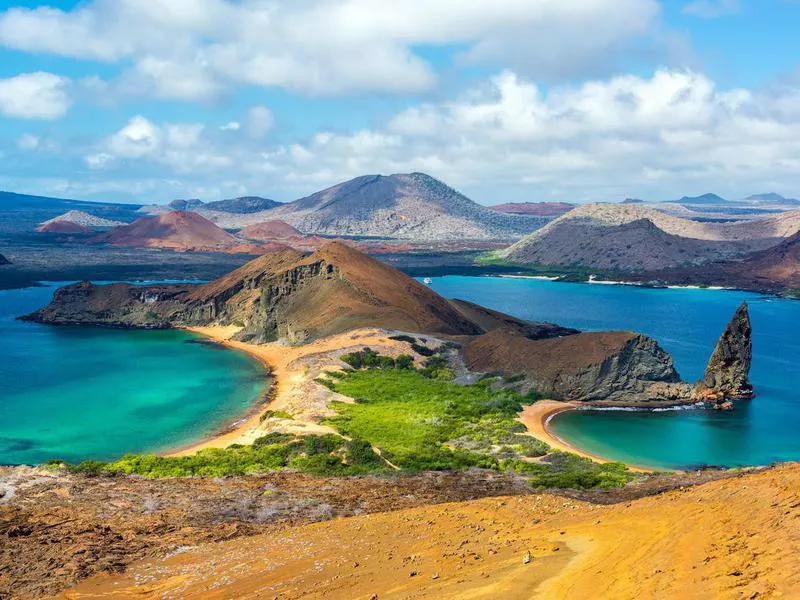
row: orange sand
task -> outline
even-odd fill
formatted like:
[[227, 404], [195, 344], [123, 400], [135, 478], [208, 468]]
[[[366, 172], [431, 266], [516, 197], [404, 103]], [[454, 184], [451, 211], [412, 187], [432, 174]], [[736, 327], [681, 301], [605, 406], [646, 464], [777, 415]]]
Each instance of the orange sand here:
[[153, 598], [253, 599], [260, 598], [392, 599], [396, 598], [625, 600], [629, 599], [800, 598], [800, 465], [793, 464], [617, 505], [593, 505], [548, 494], [480, 500], [341, 519], [287, 529], [279, 533], [190, 548], [159, 561], [141, 562], [121, 575], [105, 575], [88, 580], [62, 596], [71, 600]]

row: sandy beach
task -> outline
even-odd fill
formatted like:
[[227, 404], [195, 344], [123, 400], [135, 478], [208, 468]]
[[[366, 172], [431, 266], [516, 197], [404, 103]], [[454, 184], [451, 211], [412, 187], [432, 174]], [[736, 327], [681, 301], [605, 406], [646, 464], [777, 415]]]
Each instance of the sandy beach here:
[[[606, 458], [590, 453], [572, 445], [557, 436], [550, 430], [549, 423], [552, 418], [558, 414], [575, 409], [579, 406], [577, 403], [551, 400], [541, 400], [524, 408], [520, 415], [520, 419], [531, 435], [544, 442], [556, 450], [572, 453], [592, 460], [599, 463], [615, 462]], [[651, 469], [632, 465], [628, 465], [630, 470], [644, 473], [653, 471]]]
[[[250, 444], [256, 439], [272, 431], [324, 434], [336, 433], [335, 429], [319, 424], [320, 419], [335, 414], [327, 406], [332, 401], [353, 402], [349, 398], [335, 393], [315, 381], [322, 374], [342, 368], [337, 358], [341, 354], [368, 346], [384, 354], [394, 356], [406, 351], [405, 344], [388, 338], [392, 333], [376, 328], [356, 330], [322, 339], [300, 346], [288, 346], [275, 342], [264, 344], [250, 344], [231, 339], [241, 328], [233, 326], [187, 327], [190, 332], [207, 337], [229, 348], [244, 352], [259, 360], [271, 374], [273, 386], [268, 401], [259, 404], [229, 430], [186, 447], [179, 448], [166, 454], [170, 456], [190, 455], [207, 448], [224, 448], [232, 444]], [[292, 419], [269, 419], [262, 422], [261, 417], [266, 410], [283, 411], [292, 415]]]

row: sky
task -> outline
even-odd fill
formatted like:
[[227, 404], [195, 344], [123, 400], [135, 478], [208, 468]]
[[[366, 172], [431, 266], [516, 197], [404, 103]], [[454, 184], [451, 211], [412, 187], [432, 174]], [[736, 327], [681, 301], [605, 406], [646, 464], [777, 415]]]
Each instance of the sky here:
[[219, 199], [250, 194], [289, 201], [356, 176], [422, 171], [440, 179], [482, 204], [530, 201], [617, 201], [630, 197], [655, 201], [714, 192], [732, 200], [767, 191], [800, 198], [800, 0], [360, 0], [0, 0], [0, 189], [49, 196], [124, 202], [160, 203], [175, 198]]

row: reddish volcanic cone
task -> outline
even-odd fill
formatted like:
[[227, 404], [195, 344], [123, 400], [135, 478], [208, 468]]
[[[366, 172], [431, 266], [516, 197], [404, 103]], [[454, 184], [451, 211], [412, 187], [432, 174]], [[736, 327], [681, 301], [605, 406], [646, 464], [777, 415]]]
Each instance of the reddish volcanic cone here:
[[272, 220], [244, 227], [238, 234], [248, 239], [267, 242], [277, 239], [283, 239], [304, 236], [301, 232], [284, 221], [280, 220]]
[[174, 211], [167, 213], [141, 218], [129, 225], [121, 226], [99, 237], [98, 241], [118, 246], [165, 248], [177, 250], [211, 250], [228, 248], [239, 243], [236, 238], [197, 213], [184, 211]]

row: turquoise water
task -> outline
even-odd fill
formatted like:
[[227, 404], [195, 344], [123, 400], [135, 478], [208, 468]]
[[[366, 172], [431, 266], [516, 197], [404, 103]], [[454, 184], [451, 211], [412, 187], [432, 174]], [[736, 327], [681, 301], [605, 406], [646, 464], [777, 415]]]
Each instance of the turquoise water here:
[[684, 289], [650, 289], [634, 287], [560, 283], [527, 279], [446, 276], [433, 279], [432, 288], [447, 297], [462, 298], [527, 319], [549, 321], [586, 330], [622, 329], [639, 331], [654, 337], [673, 357], [682, 378], [691, 381], [699, 379], [716, 341], [742, 299], [749, 301], [754, 333], [754, 355], [751, 377], [758, 395], [753, 401], [738, 402], [734, 412], [718, 412], [702, 409], [655, 412], [605, 411], [578, 411], [558, 415], [551, 423], [553, 431], [562, 438], [596, 454], [641, 465], [666, 468], [684, 468], [712, 465], [738, 466], [767, 464], [777, 461], [800, 460], [800, 301], [779, 299], [746, 292]]
[[56, 458], [74, 461], [89, 459], [113, 459], [127, 452], [161, 451], [202, 439], [245, 413], [264, 390], [267, 380], [262, 366], [242, 353], [200, 343], [191, 334], [178, 331], [129, 331], [82, 327], [53, 327], [15, 321], [15, 317], [47, 304], [54, 288], [31, 288], [0, 292], [0, 464], [34, 464]]

